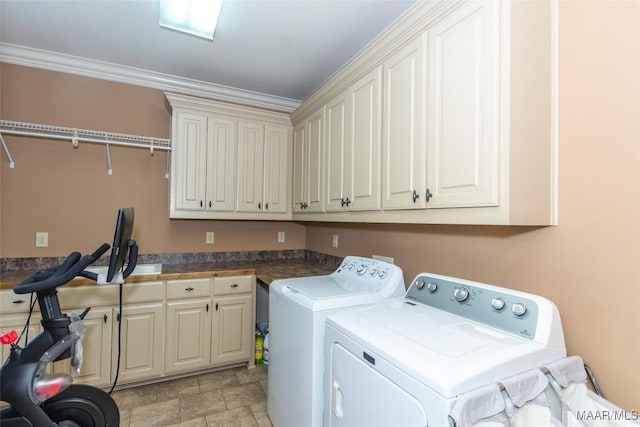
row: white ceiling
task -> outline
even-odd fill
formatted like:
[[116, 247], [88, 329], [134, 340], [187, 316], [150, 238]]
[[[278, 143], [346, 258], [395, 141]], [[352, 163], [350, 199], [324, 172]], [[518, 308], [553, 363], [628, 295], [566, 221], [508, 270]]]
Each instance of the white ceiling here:
[[0, 0], [0, 39], [3, 48], [27, 47], [115, 64], [193, 80], [199, 83], [221, 85], [296, 101], [303, 100], [404, 12], [416, 0], [225, 0], [213, 42], [158, 27], [159, 0]]

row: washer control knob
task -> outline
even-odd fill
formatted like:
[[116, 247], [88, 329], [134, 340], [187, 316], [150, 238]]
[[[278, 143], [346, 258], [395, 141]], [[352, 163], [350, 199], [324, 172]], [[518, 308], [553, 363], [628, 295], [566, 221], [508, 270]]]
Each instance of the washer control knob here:
[[428, 284], [427, 282], [427, 290], [432, 293], [436, 291], [438, 287], [437, 283], [433, 282], [429, 282]]
[[498, 311], [503, 309], [505, 306], [505, 301], [501, 298], [494, 298], [491, 300], [491, 304], [492, 308]]
[[387, 276], [387, 272], [383, 270], [380, 270], [378, 273], [378, 277], [382, 279], [383, 279]]
[[347, 269], [351, 271], [354, 270], [354, 266], [355, 267], [353, 263], [349, 263], [347, 266]]
[[372, 268], [369, 272], [370, 276], [375, 277], [377, 275], [378, 271], [374, 268]]
[[356, 270], [359, 275], [360, 273], [360, 275], [364, 274], [366, 270], [366, 266], [363, 264], [362, 264], [358, 266]]
[[425, 284], [425, 282], [421, 280], [417, 280], [419, 281], [416, 281], [416, 288], [420, 290], [422, 290], [424, 288]]
[[456, 288], [454, 291], [453, 296], [456, 301], [461, 302], [465, 301], [469, 296], [469, 292], [468, 289], [464, 288]]
[[512, 307], [512, 312], [514, 315], [519, 317], [524, 315], [526, 313], [527, 309], [525, 305], [521, 303], [514, 303]]

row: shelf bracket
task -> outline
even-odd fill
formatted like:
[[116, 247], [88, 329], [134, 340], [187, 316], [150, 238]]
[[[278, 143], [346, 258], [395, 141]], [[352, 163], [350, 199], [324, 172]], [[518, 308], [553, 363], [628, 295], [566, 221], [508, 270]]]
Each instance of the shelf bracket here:
[[9, 160], [9, 166], [10, 168], [14, 168], [15, 166], [15, 164], [9, 151], [7, 146], [1, 133], [0, 134], [0, 140], [2, 144], [4, 150]]

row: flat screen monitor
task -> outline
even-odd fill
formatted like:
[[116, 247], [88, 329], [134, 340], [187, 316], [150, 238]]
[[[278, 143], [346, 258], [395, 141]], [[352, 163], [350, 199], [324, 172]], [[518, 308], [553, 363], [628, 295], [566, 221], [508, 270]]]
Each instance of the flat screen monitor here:
[[111, 282], [116, 274], [122, 270], [129, 249], [128, 242], [131, 238], [134, 220], [134, 207], [119, 208], [117, 219], [109, 266], [106, 281]]

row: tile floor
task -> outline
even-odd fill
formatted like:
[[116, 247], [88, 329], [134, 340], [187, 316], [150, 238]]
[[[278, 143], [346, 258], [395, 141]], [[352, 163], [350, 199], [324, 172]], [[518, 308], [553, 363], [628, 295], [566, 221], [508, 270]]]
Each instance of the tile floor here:
[[120, 408], [121, 416], [120, 427], [157, 427], [161, 426], [186, 427], [272, 427], [266, 411], [267, 369], [263, 364], [254, 369], [236, 368], [149, 385], [116, 391], [112, 395]]

